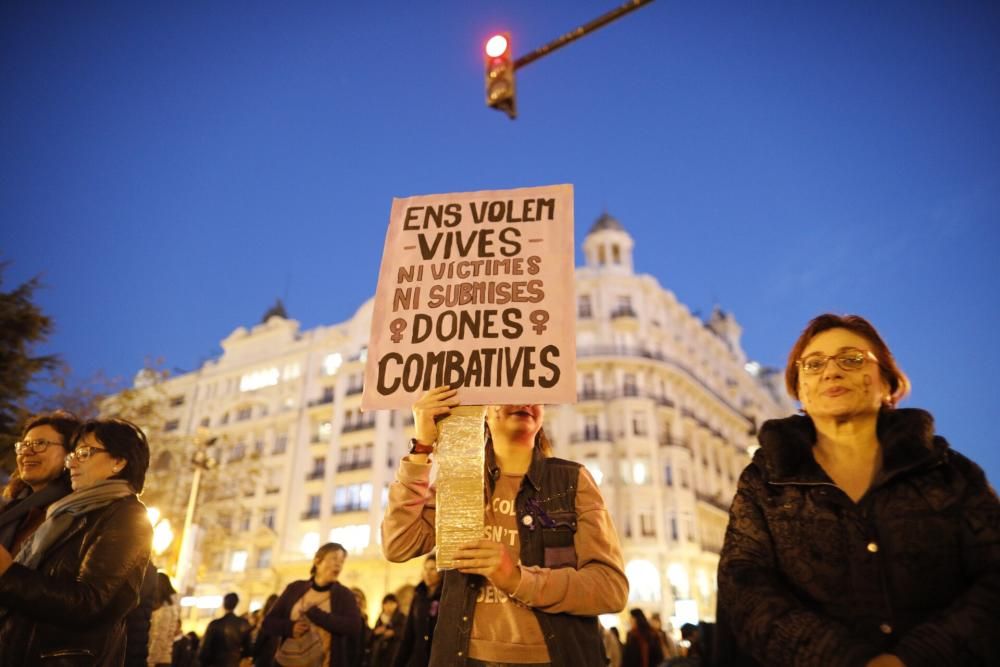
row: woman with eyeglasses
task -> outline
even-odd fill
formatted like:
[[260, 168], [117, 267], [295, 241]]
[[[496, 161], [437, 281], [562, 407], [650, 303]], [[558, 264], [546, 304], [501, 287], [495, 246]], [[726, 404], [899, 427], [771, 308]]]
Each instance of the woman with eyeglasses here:
[[1000, 503], [981, 469], [935, 434], [933, 418], [924, 410], [895, 408], [910, 386], [878, 331], [864, 317], [824, 314], [811, 321], [793, 346], [785, 373], [787, 391], [802, 404], [802, 415], [764, 422], [758, 437], [761, 446], [739, 480], [719, 565], [719, 625], [732, 633], [747, 658], [726, 663], [808, 667], [923, 667], [1000, 665]]
[[113, 419], [84, 422], [74, 437], [72, 450], [65, 458], [73, 491], [48, 507], [45, 520], [12, 558], [10, 552], [0, 546], [0, 665], [123, 665], [125, 645], [124, 618], [137, 602], [151, 547], [152, 531], [146, 511], [136, 495], [142, 491], [149, 460], [149, 447], [141, 429], [126, 421]]
[[44, 520], [47, 507], [71, 491], [68, 473], [64, 466], [64, 460], [69, 450], [73, 435], [81, 422], [71, 413], [61, 411], [32, 416], [26, 423], [20, 440], [14, 444], [17, 470], [3, 491], [3, 503], [0, 507], [0, 546], [14, 554]]

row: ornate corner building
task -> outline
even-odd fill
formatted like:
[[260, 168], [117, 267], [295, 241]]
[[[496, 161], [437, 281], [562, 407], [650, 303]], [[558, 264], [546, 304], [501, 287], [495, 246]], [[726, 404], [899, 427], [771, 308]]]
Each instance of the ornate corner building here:
[[[165, 404], [160, 428], [150, 436], [154, 452], [144, 500], [170, 519], [177, 537], [157, 559], [157, 565], [173, 573], [179, 560], [189, 625], [207, 624], [224, 593], [234, 589], [253, 609], [292, 580], [308, 577], [312, 552], [324, 541], [338, 541], [350, 550], [341, 582], [364, 590], [373, 617], [383, 594], [419, 582], [419, 559], [404, 565], [390, 565], [380, 556], [379, 528], [389, 485], [412, 430], [412, 416], [400, 411], [361, 412], [359, 402], [372, 307], [369, 299], [348, 322], [301, 331], [278, 304], [252, 329], [240, 327], [222, 341], [223, 355], [192, 372], [167, 379], [156, 387]], [[652, 276], [633, 272], [633, 239], [618, 221], [605, 213], [593, 224], [584, 241], [585, 265], [576, 270], [577, 315], [578, 403], [549, 408], [546, 427], [558, 456], [583, 462], [600, 485], [621, 537], [631, 589], [630, 604], [681, 622], [696, 618], [714, 620], [717, 564], [736, 482], [755, 444], [756, 427], [764, 420], [789, 414], [795, 407], [783, 393], [781, 373], [748, 360], [740, 345], [741, 328], [732, 316], [716, 308], [707, 322], [693, 314]], [[180, 539], [189, 505], [187, 540]]]

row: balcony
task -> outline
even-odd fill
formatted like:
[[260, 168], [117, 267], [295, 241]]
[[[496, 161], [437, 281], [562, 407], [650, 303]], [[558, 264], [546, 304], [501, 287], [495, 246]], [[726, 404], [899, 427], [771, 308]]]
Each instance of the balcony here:
[[355, 503], [349, 503], [341, 505], [336, 505], [332, 508], [332, 512], [336, 514], [352, 512], [368, 511], [370, 505], [366, 503], [357, 502]]
[[350, 396], [362, 393], [363, 391], [363, 385], [357, 385], [355, 386], [350, 386], [346, 389], [345, 394], [346, 396]]
[[337, 467], [337, 472], [344, 472], [370, 468], [372, 464], [371, 460], [351, 461], [340, 462]]
[[581, 433], [576, 433], [571, 435], [570, 442], [573, 444], [591, 442], [612, 442], [612, 437], [610, 432], [602, 431], [599, 429], [586, 429]]
[[311, 471], [310, 471], [306, 478], [308, 481], [321, 480], [325, 478], [325, 469], [316, 469]]
[[630, 306], [623, 306], [618, 307], [610, 313], [610, 317], [612, 320], [622, 318], [638, 318], [636, 311]]
[[321, 397], [307, 402], [308, 407], [313, 407], [330, 404], [334, 403], [334, 398], [331, 394], [330, 396], [325, 395]]
[[311, 520], [319, 518], [320, 513], [318, 509], [311, 509], [306, 511], [301, 514], [301, 520]]
[[351, 423], [345, 423], [342, 428], [342, 433], [355, 432], [375, 427], [375, 419], [371, 418]]

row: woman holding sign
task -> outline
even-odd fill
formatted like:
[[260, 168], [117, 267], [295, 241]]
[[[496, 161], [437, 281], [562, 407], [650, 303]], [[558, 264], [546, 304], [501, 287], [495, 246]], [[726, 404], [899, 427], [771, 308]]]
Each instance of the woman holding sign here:
[[[544, 407], [540, 405], [500, 405], [487, 407], [485, 428], [486, 484], [485, 526], [488, 537], [463, 546], [457, 553], [458, 568], [445, 573], [437, 627], [431, 652], [431, 667], [550, 665], [554, 667], [603, 667], [606, 663], [596, 615], [619, 612], [626, 604], [628, 591], [617, 534], [596, 484], [583, 465], [551, 457], [551, 447], [542, 429]], [[382, 549], [389, 561], [400, 562], [431, 552], [435, 545], [435, 488], [429, 483], [430, 461], [438, 435], [437, 422], [459, 405], [456, 390], [441, 386], [424, 394], [413, 407], [415, 436], [389, 490], [389, 502], [382, 528]]]

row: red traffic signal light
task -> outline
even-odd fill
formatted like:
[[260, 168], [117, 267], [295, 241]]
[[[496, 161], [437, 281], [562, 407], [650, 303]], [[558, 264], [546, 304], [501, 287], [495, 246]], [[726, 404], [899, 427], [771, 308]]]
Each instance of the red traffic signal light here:
[[486, 66], [485, 80], [487, 105], [491, 107], [505, 112], [513, 120], [516, 116], [514, 65], [509, 33], [495, 34], [487, 41], [484, 49]]

